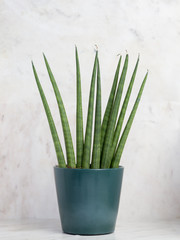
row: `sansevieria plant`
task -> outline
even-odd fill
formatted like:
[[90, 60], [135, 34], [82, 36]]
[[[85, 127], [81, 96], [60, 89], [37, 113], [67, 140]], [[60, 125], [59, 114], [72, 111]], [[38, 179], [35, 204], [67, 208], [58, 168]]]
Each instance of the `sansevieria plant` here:
[[[79, 60], [77, 48], [75, 49], [76, 63], [76, 113], [76, 156], [75, 156], [72, 138], [66, 112], [60, 92], [46, 57], [44, 54], [44, 59], [47, 70], [56, 98], [58, 105], [62, 126], [64, 136], [66, 152], [66, 158], [65, 158], [55, 125], [50, 109], [33, 63], [32, 65], [35, 78], [46, 114], [51, 132], [56, 152], [59, 168], [82, 168], [86, 169], [93, 168], [91, 169], [108, 168], [118, 168], [124, 147], [133, 121], [138, 107], [148, 74], [148, 71], [146, 74], [140, 88], [135, 102], [124, 128], [123, 130], [122, 127], [136, 75], [139, 62], [139, 56], [138, 58], [126, 93], [120, 111], [119, 111], [123, 90], [125, 80], [128, 67], [129, 56], [126, 54], [121, 74], [120, 75], [121, 55], [119, 58], [112, 86], [103, 118], [103, 120], [101, 114], [101, 86], [100, 67], [98, 55], [98, 51], [96, 51], [90, 86], [88, 110], [86, 124], [85, 135], [84, 137], [82, 99], [81, 80]], [[93, 128], [93, 118], [94, 120], [94, 131]], [[96, 101], [94, 110], [94, 100]], [[96, 88], [96, 97], [95, 94], [95, 86]]]

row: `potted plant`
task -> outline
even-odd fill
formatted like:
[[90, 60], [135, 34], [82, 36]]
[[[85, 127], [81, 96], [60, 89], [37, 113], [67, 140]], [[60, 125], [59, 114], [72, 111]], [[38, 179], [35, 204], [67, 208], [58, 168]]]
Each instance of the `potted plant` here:
[[[100, 68], [98, 56], [98, 51], [96, 51], [90, 87], [89, 100], [85, 136], [83, 130], [83, 116], [82, 105], [81, 82], [79, 61], [77, 47], [75, 51], [76, 59], [76, 82], [77, 88], [76, 101], [76, 158], [75, 156], [71, 134], [68, 120], [61, 95], [47, 59], [44, 54], [44, 60], [57, 101], [63, 130], [66, 150], [66, 162], [62, 149], [52, 115], [36, 71], [33, 62], [32, 65], [35, 78], [46, 114], [51, 132], [58, 161], [58, 166], [54, 167], [55, 180], [62, 228], [65, 233], [88, 235], [110, 233], [114, 231], [119, 203], [123, 173], [124, 168], [119, 165], [122, 153], [144, 88], [148, 73], [147, 72], [142, 83], [135, 102], [127, 122], [123, 130], [122, 127], [125, 115], [138, 67], [139, 57], [138, 57], [121, 109], [119, 114], [120, 103], [122, 96], [123, 88], [126, 76], [128, 64], [128, 53], [126, 55], [121, 74], [120, 75], [121, 55], [119, 58], [111, 90], [102, 122], [101, 121], [101, 89]], [[95, 86], [96, 85], [96, 105], [94, 111]], [[93, 115], [95, 111], [94, 130], [93, 132]]]

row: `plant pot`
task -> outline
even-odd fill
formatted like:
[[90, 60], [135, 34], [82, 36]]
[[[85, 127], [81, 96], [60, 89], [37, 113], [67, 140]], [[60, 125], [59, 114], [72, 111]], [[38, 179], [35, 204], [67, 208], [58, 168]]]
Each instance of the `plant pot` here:
[[124, 167], [105, 169], [78, 169], [64, 168], [54, 167], [55, 181], [60, 215], [63, 232], [71, 234], [88, 235], [106, 234], [111, 233], [114, 231], [118, 211], [120, 194]]

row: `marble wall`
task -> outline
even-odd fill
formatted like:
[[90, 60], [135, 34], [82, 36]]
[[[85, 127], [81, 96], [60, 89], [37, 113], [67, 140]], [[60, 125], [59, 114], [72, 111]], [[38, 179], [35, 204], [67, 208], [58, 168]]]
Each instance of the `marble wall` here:
[[127, 49], [130, 57], [129, 70], [127, 77], [128, 81], [139, 53], [140, 53], [140, 63], [134, 90], [130, 104], [131, 107], [146, 70], [149, 69], [149, 76], [138, 112], [124, 151], [121, 163], [125, 168], [125, 172], [119, 214], [119, 218], [129, 220], [136, 219], [146, 220], [161, 219], [167, 219], [180, 217], [180, 150], [179, 146], [180, 138], [180, 25], [180, 1], [159, 0], [149, 0], [145, 1], [135, 0], [90, 1], [76, 0], [37, 0], [5, 0], [0, 2], [0, 124], [0, 218], [58, 218], [57, 206], [53, 174], [53, 166], [57, 164], [54, 148], [46, 118], [33, 75], [30, 61], [33, 60], [38, 72], [57, 124], [61, 140], [63, 140], [56, 102], [48, 78], [42, 56], [43, 51], [48, 58], [62, 93], [70, 123], [73, 137], [75, 140], [75, 70], [74, 45], [78, 45], [82, 75], [84, 121], [86, 117], [87, 102], [94, 54], [94, 45], [98, 44], [101, 67], [103, 110], [104, 110], [118, 59], [117, 54], [125, 55]]

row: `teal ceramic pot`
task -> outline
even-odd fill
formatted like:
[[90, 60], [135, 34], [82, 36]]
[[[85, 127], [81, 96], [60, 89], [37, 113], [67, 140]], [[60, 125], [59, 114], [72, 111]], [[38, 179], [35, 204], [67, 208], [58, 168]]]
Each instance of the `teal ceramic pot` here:
[[92, 235], [112, 233], [114, 230], [118, 211], [121, 188], [124, 168], [123, 167], [107, 169], [78, 169], [64, 168], [54, 167], [55, 179], [57, 194], [60, 216], [61, 220], [62, 228], [65, 233], [73, 234], [86, 235]]

